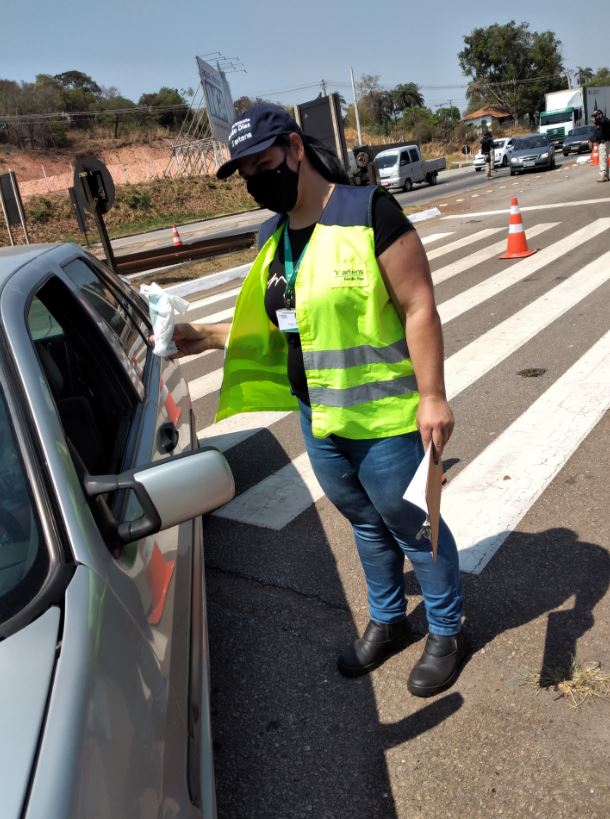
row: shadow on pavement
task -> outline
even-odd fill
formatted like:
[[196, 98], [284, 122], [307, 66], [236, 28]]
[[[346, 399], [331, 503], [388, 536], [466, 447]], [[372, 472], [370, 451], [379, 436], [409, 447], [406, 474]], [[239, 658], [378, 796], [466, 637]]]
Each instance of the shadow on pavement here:
[[513, 532], [480, 575], [464, 575], [466, 607], [466, 627], [470, 635], [473, 651], [482, 648], [502, 632], [522, 626], [548, 612], [544, 653], [541, 658], [540, 669], [568, 672], [577, 652], [577, 642], [594, 624], [593, 609], [606, 593], [610, 584], [610, 553], [600, 545], [579, 540], [575, 532], [566, 528], [554, 528], [539, 533]]

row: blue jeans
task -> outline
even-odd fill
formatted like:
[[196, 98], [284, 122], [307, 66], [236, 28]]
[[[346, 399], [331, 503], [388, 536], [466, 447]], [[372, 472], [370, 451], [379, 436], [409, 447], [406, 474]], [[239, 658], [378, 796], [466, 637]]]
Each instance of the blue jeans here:
[[379, 439], [355, 440], [333, 435], [323, 439], [314, 438], [311, 429], [311, 408], [299, 401], [301, 425], [309, 457], [315, 474], [327, 497], [352, 524], [357, 548], [367, 583], [370, 615], [373, 620], [383, 623], [398, 622], [404, 617], [407, 603], [404, 584], [404, 556], [411, 562], [422, 592], [430, 632], [439, 635], [454, 635], [460, 631], [463, 605], [458, 555], [454, 539], [447, 525], [441, 520], [436, 562], [432, 560], [430, 540], [416, 538], [425, 517], [423, 512], [401, 497], [424, 455], [420, 434], [416, 432]]

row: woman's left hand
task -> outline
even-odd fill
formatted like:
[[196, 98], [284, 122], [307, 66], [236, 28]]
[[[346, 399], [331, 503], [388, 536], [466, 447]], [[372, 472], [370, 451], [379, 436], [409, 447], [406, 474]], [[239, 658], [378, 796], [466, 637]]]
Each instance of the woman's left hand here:
[[421, 396], [417, 416], [417, 422], [425, 452], [432, 440], [434, 447], [434, 455], [439, 458], [453, 431], [454, 425], [454, 418], [453, 413], [446, 399], [435, 396]]

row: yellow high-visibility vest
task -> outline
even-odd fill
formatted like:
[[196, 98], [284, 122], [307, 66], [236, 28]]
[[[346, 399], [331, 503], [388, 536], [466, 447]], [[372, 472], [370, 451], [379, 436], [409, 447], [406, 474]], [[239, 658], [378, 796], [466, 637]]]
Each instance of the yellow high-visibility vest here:
[[[301, 262], [295, 286], [296, 310], [312, 413], [313, 436], [320, 438], [335, 434], [352, 439], [380, 438], [415, 431], [419, 395], [413, 368], [408, 352], [403, 326], [387, 292], [375, 255], [374, 231], [371, 222], [372, 198], [376, 188], [337, 185], [315, 228]], [[217, 421], [242, 411], [285, 411], [299, 408], [287, 378], [287, 343], [284, 334], [269, 321], [264, 304], [269, 269], [284, 231], [284, 223], [275, 216], [271, 223], [276, 228], [261, 249], [241, 288], [227, 345]]]

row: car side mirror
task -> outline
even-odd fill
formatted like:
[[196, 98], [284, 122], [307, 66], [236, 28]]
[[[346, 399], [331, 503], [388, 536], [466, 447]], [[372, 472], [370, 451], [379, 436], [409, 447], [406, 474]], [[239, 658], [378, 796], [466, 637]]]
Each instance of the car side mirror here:
[[223, 454], [213, 447], [206, 447], [198, 450], [158, 461], [117, 475], [85, 475], [83, 482], [84, 490], [90, 498], [120, 490], [133, 490], [143, 510], [143, 515], [132, 521], [114, 522], [113, 528], [119, 541], [125, 544], [210, 512], [231, 500], [235, 493], [235, 484], [231, 470]]

